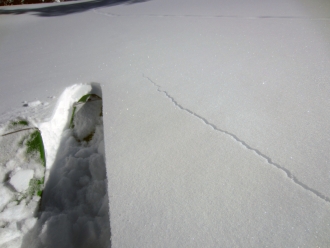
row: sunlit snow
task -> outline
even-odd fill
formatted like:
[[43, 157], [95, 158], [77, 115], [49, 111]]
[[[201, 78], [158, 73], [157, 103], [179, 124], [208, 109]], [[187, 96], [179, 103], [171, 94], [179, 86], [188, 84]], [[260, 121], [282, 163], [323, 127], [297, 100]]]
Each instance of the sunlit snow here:
[[[29, 119], [40, 129], [45, 140], [48, 184], [45, 189], [55, 198], [42, 197], [43, 208], [32, 218], [20, 204], [11, 203], [10, 198], [14, 187], [0, 187], [1, 242], [15, 247], [28, 244], [32, 247], [105, 247], [111, 243], [111, 247], [328, 247], [330, 242], [330, 135], [329, 131], [330, 115], [330, 2], [325, 0], [222, 0], [156, 0], [142, 1], [108, 0], [104, 1], [87, 1], [0, 8], [0, 58], [1, 91], [0, 120], [3, 125], [18, 117]], [[98, 86], [102, 87], [103, 129], [98, 119], [76, 120], [85, 130], [71, 130], [68, 124], [74, 103], [92, 88], [101, 90]], [[1, 168], [2, 183], [15, 175]], [[83, 141], [91, 132], [88, 127], [97, 126], [92, 141]], [[17, 187], [26, 188], [24, 181], [17, 183], [14, 176], [13, 182]], [[15, 163], [9, 163], [10, 168], [15, 168]]]

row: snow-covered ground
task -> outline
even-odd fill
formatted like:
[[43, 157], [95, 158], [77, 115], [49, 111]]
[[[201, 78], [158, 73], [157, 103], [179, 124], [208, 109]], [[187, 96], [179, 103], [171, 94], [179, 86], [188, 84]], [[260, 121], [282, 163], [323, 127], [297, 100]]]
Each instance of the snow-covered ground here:
[[[46, 121], [65, 87], [75, 84], [97, 82], [103, 87], [103, 117], [112, 247], [119, 247], [318, 247], [327, 247], [330, 242], [330, 135], [329, 131], [330, 105], [330, 2], [325, 0], [285, 0], [276, 1], [246, 0], [223, 1], [209, 0], [152, 0], [148, 1], [117, 1], [81, 2], [32, 6], [6, 7], [0, 8], [0, 30], [1, 120], [4, 122], [18, 115], [32, 115], [40, 123]], [[57, 231], [49, 231], [47, 235], [58, 235]], [[43, 230], [40, 225], [36, 230]]]
[[[2, 176], [0, 187], [1, 196], [0, 207], [0, 243], [1, 247], [110, 247], [110, 241], [109, 204], [108, 200], [105, 162], [102, 111], [102, 94], [100, 86], [96, 84], [86, 84], [69, 86], [61, 96], [50, 120], [40, 123], [35, 122], [34, 118], [23, 119], [5, 124], [2, 129], [0, 142], [2, 153], [0, 168]], [[38, 148], [33, 152], [28, 152], [31, 146], [31, 138], [35, 131], [42, 134], [43, 146], [46, 153], [38, 154]], [[85, 95], [90, 100], [82, 102], [78, 99]], [[32, 107], [36, 107], [34, 103]]]

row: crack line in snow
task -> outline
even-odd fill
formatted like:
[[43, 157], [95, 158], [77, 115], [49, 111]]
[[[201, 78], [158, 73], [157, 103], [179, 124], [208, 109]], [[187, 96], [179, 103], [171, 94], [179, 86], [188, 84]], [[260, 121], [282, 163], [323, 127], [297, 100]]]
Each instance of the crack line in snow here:
[[249, 145], [244, 141], [238, 138], [236, 135], [229, 132], [221, 129], [216, 126], [203, 117], [188, 109], [179, 104], [171, 95], [169, 95], [167, 91], [161, 89], [161, 86], [158, 85], [148, 77], [143, 74], [143, 77], [150, 81], [156, 88], [157, 86], [157, 91], [166, 95], [166, 97], [170, 99], [174, 105], [178, 107], [180, 109], [199, 119], [216, 131], [220, 132], [229, 136], [249, 150], [253, 151], [254, 152], [259, 156], [263, 158], [271, 165], [284, 172], [287, 176], [290, 179], [296, 184], [300, 186], [304, 189], [314, 194], [315, 195], [328, 203], [330, 203], [330, 198], [326, 196], [314, 189], [305, 184], [297, 179], [297, 177], [292, 174], [289, 170], [272, 161], [272, 159], [258, 150], [258, 149], [254, 148]]
[[330, 21], [330, 18], [328, 17], [312, 18], [300, 16], [246, 16], [224, 15], [207, 15], [187, 14], [183, 15], [167, 14], [146, 14], [134, 15], [116, 14], [105, 12], [100, 11], [96, 9], [92, 9], [94, 13], [106, 16], [113, 17], [155, 17], [164, 18], [168, 17], [189, 18], [218, 18], [239, 19], [245, 19], [249, 20], [264, 19], [293, 19], [304, 20], [325, 21]]

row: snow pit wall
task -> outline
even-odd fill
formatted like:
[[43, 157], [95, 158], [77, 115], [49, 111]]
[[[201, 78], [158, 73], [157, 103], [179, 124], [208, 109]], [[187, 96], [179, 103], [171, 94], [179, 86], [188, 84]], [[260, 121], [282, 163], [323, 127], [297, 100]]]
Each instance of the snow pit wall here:
[[89, 84], [77, 84], [66, 88], [60, 97], [56, 105], [55, 110], [50, 121], [43, 123], [38, 127], [41, 131], [45, 149], [46, 153], [46, 159], [47, 163], [46, 166], [48, 170], [52, 167], [57, 152], [59, 148], [60, 141], [62, 132], [69, 127], [69, 122], [72, 112], [74, 104], [83, 96], [87, 94], [94, 94], [98, 95], [102, 98], [102, 93], [101, 86], [96, 83]]
[[[5, 205], [2, 215], [8, 219], [7, 224], [0, 227], [0, 245], [6, 247], [110, 247], [110, 230], [109, 207], [105, 161], [103, 125], [102, 108], [102, 93], [100, 85], [96, 83], [86, 84], [74, 85], [65, 89], [58, 101], [53, 114], [51, 120], [45, 123], [37, 124], [42, 135], [46, 156], [45, 186], [41, 200], [31, 205], [22, 203]], [[17, 219], [17, 211], [31, 214], [19, 215], [23, 218]]]

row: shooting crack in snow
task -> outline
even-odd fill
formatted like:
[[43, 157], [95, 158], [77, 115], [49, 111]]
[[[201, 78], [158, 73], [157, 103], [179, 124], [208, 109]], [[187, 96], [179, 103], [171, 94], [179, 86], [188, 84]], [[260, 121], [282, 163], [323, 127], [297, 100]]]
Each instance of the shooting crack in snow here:
[[318, 18], [310, 18], [302, 16], [249, 16], [227, 15], [207, 15], [185, 14], [181, 15], [173, 14], [148, 14], [140, 15], [142, 14], [130, 15], [119, 14], [104, 12], [100, 11], [96, 9], [92, 9], [94, 13], [110, 17], [153, 17], [164, 18], [168, 17], [187, 18], [217, 18], [244, 19], [248, 20], [263, 19], [289, 19], [287, 20], [293, 19], [304, 20], [304, 19], [308, 20], [319, 21], [330, 21], [330, 18], [326, 17]]
[[280, 165], [272, 161], [272, 159], [258, 150], [258, 149], [252, 147], [238, 137], [234, 134], [227, 131], [219, 128], [215, 125], [209, 122], [208, 120], [192, 111], [186, 108], [181, 105], [166, 91], [161, 89], [161, 86], [158, 85], [148, 77], [143, 74], [142, 76], [148, 80], [151, 84], [156, 87], [158, 92], [165, 94], [167, 98], [169, 98], [175, 106], [176, 106], [180, 109], [199, 119], [214, 130], [220, 132], [229, 136], [246, 148], [251, 151], [252, 151], [260, 157], [261, 157], [267, 161], [267, 163], [275, 167], [285, 173], [287, 177], [293, 181], [293, 182], [301, 187], [305, 190], [308, 191], [328, 203], [330, 203], [330, 198], [326, 196], [314, 189], [310, 187], [302, 182], [287, 169]]

